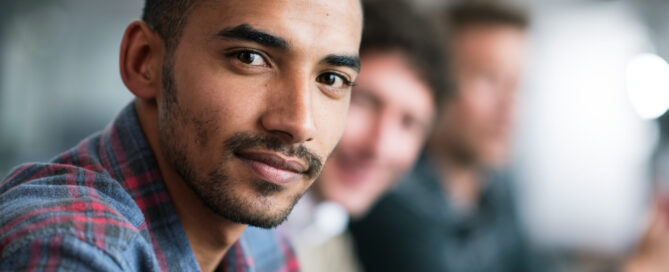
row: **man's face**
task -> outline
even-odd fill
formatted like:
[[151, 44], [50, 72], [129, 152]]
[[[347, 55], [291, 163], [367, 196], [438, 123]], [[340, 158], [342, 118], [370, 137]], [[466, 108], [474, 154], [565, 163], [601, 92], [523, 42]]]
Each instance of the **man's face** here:
[[338, 1], [318, 0], [246, 0], [242, 1], [202, 1], [193, 7], [178, 45], [171, 56], [165, 58], [163, 77], [163, 91], [158, 98], [160, 147], [169, 163], [211, 210], [234, 222], [267, 227], [275, 226], [283, 221], [299, 198], [319, 174], [323, 164], [343, 132], [350, 98], [350, 83], [357, 77], [357, 57], [362, 25], [361, 9], [357, 0]]
[[434, 116], [433, 98], [429, 88], [409, 65], [403, 54], [392, 52], [364, 53], [362, 60], [363, 67], [353, 92], [346, 128], [339, 144], [328, 161], [316, 186], [317, 191], [323, 198], [340, 203], [355, 218], [365, 213], [379, 196], [391, 187], [395, 182], [414, 162], [425, 139]]
[[509, 26], [497, 26], [482, 25], [466, 27], [457, 32], [453, 40], [454, 71], [456, 75], [457, 95], [454, 100], [447, 105], [442, 119], [447, 125], [443, 132], [450, 149], [463, 159], [494, 167], [499, 167], [505, 164], [509, 147], [509, 136], [511, 128], [515, 94], [524, 61], [525, 39], [523, 30]]

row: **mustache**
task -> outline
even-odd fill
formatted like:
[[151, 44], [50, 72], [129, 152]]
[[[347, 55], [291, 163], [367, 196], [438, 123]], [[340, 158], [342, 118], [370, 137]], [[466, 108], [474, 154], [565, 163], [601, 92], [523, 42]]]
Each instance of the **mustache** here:
[[264, 149], [276, 152], [288, 157], [294, 157], [303, 160], [308, 168], [304, 173], [306, 175], [310, 178], [316, 178], [321, 171], [323, 163], [321, 158], [302, 144], [296, 145], [289, 145], [279, 138], [272, 135], [262, 135], [245, 132], [239, 132], [228, 138], [224, 143], [224, 148], [231, 153], [229, 155], [231, 156], [245, 150], [252, 149]]

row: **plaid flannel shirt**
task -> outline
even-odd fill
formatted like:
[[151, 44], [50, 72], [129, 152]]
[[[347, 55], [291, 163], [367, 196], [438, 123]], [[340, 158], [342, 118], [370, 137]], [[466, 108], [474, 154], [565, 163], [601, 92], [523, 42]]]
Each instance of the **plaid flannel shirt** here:
[[[102, 131], [89, 137], [70, 150], [59, 155], [49, 163], [31, 163], [16, 167], [0, 185], [0, 271], [198, 271], [199, 267], [161, 176], [157, 163], [140, 127], [134, 106], [131, 102], [115, 120]], [[218, 267], [217, 271], [298, 271], [298, 263], [287, 239], [271, 230], [248, 227], [240, 239], [230, 249]]]

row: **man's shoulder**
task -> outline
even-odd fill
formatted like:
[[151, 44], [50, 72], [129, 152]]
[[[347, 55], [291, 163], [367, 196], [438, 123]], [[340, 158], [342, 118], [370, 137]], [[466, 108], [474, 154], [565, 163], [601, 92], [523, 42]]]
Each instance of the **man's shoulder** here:
[[448, 205], [448, 201], [443, 189], [440, 184], [434, 166], [425, 159], [421, 159], [408, 175], [404, 177], [398, 186], [384, 196], [379, 202], [379, 209], [387, 211], [389, 213], [401, 213], [412, 218], [412, 220], [426, 220], [431, 221], [444, 215], [444, 210]]
[[440, 193], [432, 191], [421, 184], [423, 180], [412, 178], [407, 178], [398, 186], [380, 198], [370, 210], [368, 217], [378, 217], [383, 220], [395, 220], [404, 222], [406, 217], [415, 220], [419, 220], [430, 216], [424, 213], [424, 209], [438, 205], [438, 199], [434, 194]]
[[13, 260], [23, 259], [15, 254], [23, 255], [28, 254], [27, 249], [38, 246], [55, 246], [61, 249], [72, 247], [89, 247], [109, 256], [113, 259], [123, 259], [118, 254], [123, 254], [129, 246], [137, 246], [135, 242], [142, 242], [140, 230], [143, 226], [143, 215], [132, 198], [119, 183], [103, 170], [69, 164], [53, 163], [33, 163], [16, 167], [4, 181], [0, 182], [0, 260], [5, 260], [11, 255]]
[[[6, 179], [0, 182], [0, 218], [4, 219], [10, 214], [17, 210], [34, 210], [38, 209], [43, 211], [58, 210], [64, 209], [70, 212], [81, 213], [100, 211], [106, 211], [105, 215], [109, 216], [117, 214], [127, 219], [132, 225], [139, 226], [143, 221], [140, 210], [133, 198], [119, 182], [106, 172], [102, 170], [98, 170], [71, 164], [55, 163], [28, 163], [17, 167], [8, 175]], [[62, 206], [62, 203], [70, 203], [70, 206]], [[75, 203], [82, 203], [82, 207]]]

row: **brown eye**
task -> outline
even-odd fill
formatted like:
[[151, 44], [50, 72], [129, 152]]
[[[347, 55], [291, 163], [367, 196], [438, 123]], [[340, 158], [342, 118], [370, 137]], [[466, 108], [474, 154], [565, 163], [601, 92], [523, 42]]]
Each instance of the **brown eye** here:
[[344, 88], [348, 87], [352, 85], [350, 81], [341, 76], [334, 73], [325, 73], [318, 76], [317, 79], [318, 82], [334, 88]]
[[236, 57], [239, 61], [248, 65], [257, 66], [267, 66], [267, 64], [264, 58], [259, 54], [255, 52], [251, 51], [241, 51], [236, 54]]

